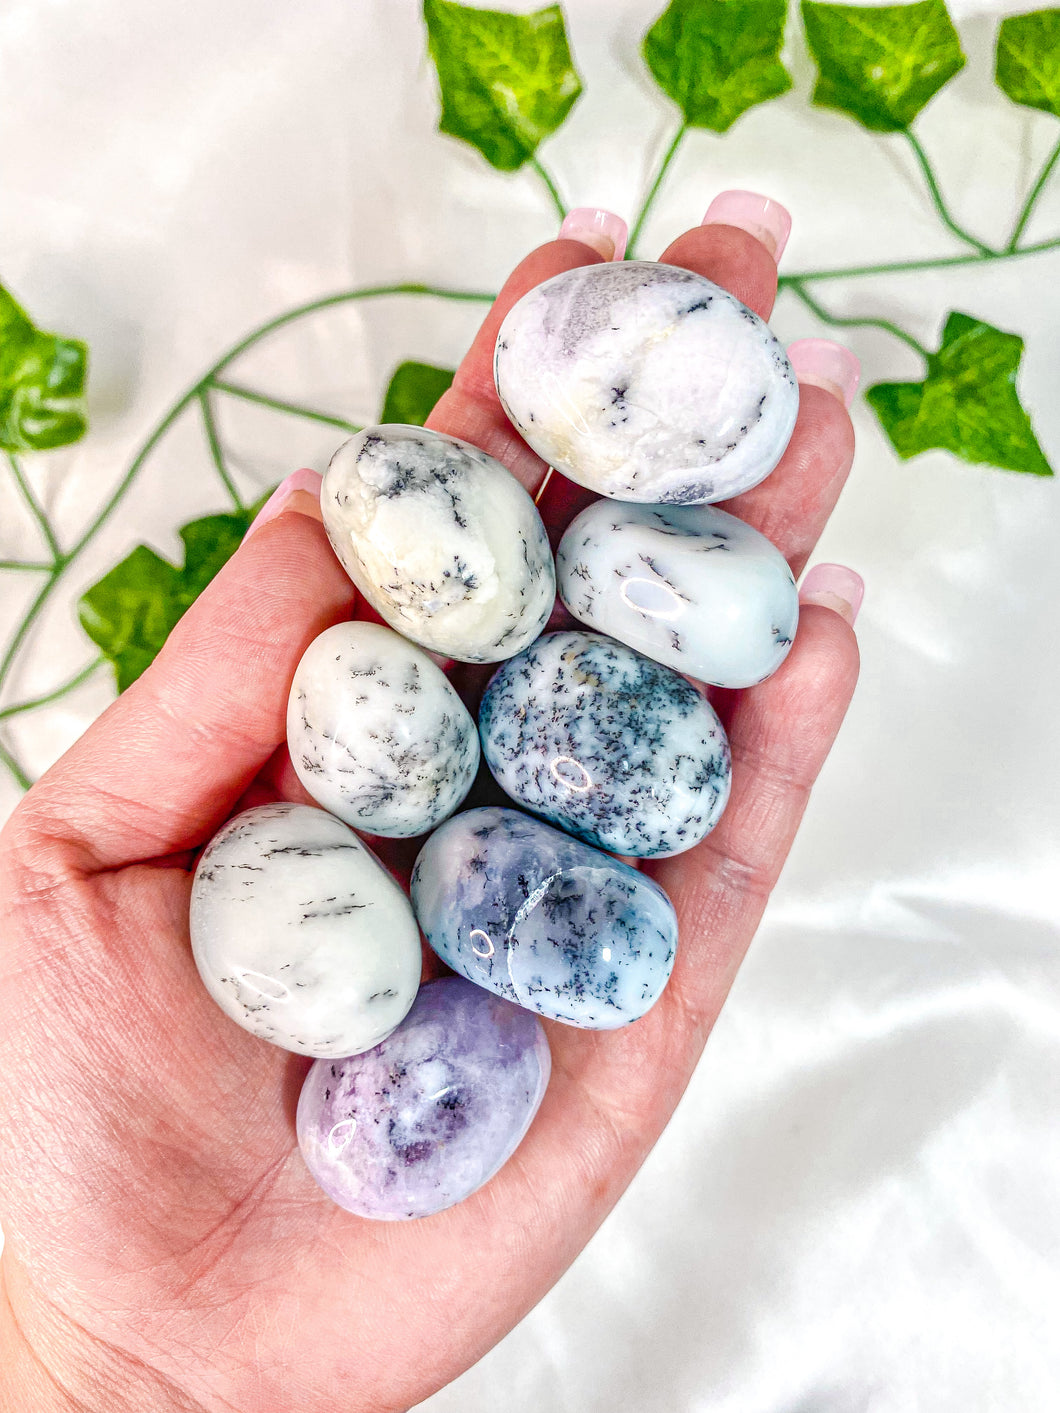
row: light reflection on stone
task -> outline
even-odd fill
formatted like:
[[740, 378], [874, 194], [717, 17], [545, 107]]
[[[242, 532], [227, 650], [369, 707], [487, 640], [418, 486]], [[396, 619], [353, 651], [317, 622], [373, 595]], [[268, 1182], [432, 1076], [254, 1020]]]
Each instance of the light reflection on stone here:
[[348, 1118], [337, 1123], [330, 1130], [327, 1137], [327, 1147], [331, 1156], [336, 1156], [344, 1150], [352, 1138], [358, 1123], [355, 1118]]
[[277, 979], [256, 971], [236, 968], [233, 973], [237, 980], [244, 986], [262, 996], [274, 1001], [282, 1002], [290, 1000], [290, 990], [286, 985]]
[[[560, 784], [573, 791], [580, 793], [590, 790], [593, 784], [593, 780], [583, 765], [572, 757], [564, 755], [553, 759], [550, 764], [550, 773]], [[577, 772], [577, 780], [570, 777], [572, 772]]]
[[621, 599], [630, 607], [648, 616], [669, 621], [679, 618], [685, 612], [685, 604], [670, 586], [657, 580], [640, 577], [624, 579], [620, 592]]
[[[475, 928], [469, 934], [473, 952], [476, 956], [487, 959], [493, 956], [495, 949], [492, 940], [488, 934], [481, 929]], [[481, 951], [477, 941], [484, 941], [486, 949]]]

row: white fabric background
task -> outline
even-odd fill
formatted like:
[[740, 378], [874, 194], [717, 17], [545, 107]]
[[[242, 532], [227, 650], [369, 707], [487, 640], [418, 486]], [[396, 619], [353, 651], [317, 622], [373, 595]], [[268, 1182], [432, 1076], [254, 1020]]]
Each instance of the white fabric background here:
[[[620, 1206], [560, 1285], [499, 1348], [423, 1407], [433, 1413], [563, 1410], [621, 1413], [1045, 1413], [1060, 1407], [1060, 1215], [1057, 843], [1060, 486], [927, 455], [900, 465], [862, 404], [856, 470], [819, 555], [854, 565], [866, 578], [862, 684], [764, 924], [680, 1112]], [[80, 446], [25, 462], [67, 542], [76, 537], [158, 417], [224, 348], [275, 311], [353, 284], [403, 278], [490, 289], [555, 223], [533, 175], [503, 176], [435, 129], [436, 95], [414, 0], [189, 0], [168, 7], [120, 0], [8, 0], [0, 13], [1, 274], [43, 326], [82, 336], [91, 344], [91, 433]], [[777, 196], [795, 215], [786, 269], [951, 253], [904, 147], [806, 103], [812, 74], [793, 26], [794, 93], [743, 118], [725, 139], [693, 132], [667, 183], [643, 245], [651, 255], [728, 185]], [[662, 0], [568, 0], [569, 31], [587, 92], [543, 156], [570, 201], [633, 213], [674, 117], [641, 70], [636, 45]], [[895, 316], [929, 344], [954, 306], [1027, 336], [1020, 386], [1047, 454], [1060, 465], [1060, 252], [1005, 265], [819, 287], [834, 309]], [[243, 380], [366, 419], [401, 357], [456, 361], [482, 311], [396, 299], [307, 322], [254, 356]], [[919, 125], [956, 212], [987, 238], [1001, 239], [1057, 125], [1008, 103], [989, 82], [996, 5], [957, 8], [970, 63]], [[176, 558], [175, 525], [225, 504], [192, 419], [165, 442], [104, 534], [70, 575], [24, 656], [10, 699], [45, 691], [89, 657], [74, 611], [77, 594], [141, 540]], [[321, 467], [336, 439], [332, 432], [225, 407], [222, 428], [247, 491], [304, 462]], [[42, 770], [112, 696], [103, 672], [71, 698], [16, 725], [10, 736], [34, 771]], [[915, 357], [885, 334], [851, 332], [869, 381], [917, 374]], [[28, 551], [34, 531], [0, 477], [0, 557]], [[820, 331], [789, 296], [772, 321], [783, 339]], [[1027, 234], [1040, 239], [1060, 229], [1060, 179]], [[1, 630], [15, 619], [22, 589], [4, 577]]]

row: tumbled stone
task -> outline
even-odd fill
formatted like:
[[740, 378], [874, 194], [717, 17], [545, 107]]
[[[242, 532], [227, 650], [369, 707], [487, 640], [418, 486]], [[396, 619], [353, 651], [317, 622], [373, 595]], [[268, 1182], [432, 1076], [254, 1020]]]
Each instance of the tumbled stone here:
[[416, 915], [431, 947], [455, 972], [517, 1004], [549, 1018], [585, 1028], [614, 1029], [639, 1019], [655, 1003], [668, 981], [674, 961], [678, 926], [673, 908], [659, 885], [628, 865], [515, 810], [487, 806], [452, 817], [429, 837], [419, 854], [412, 877], [412, 897]]
[[550, 1072], [550, 1055], [543, 1028], [536, 1018], [458, 977], [446, 977], [423, 987], [403, 1024], [376, 1048], [352, 1058], [316, 1062], [305, 1079], [297, 1109], [297, 1134], [302, 1155], [314, 1179], [335, 1203], [362, 1217], [390, 1220], [424, 1217], [460, 1202], [488, 1181], [510, 1157], [526, 1133], [544, 1095]]
[[212, 839], [195, 870], [190, 903], [190, 930], [194, 960], [210, 994], [226, 1014], [249, 1032], [286, 1050], [317, 1057], [348, 1056], [376, 1045], [404, 1018], [416, 995], [423, 958], [415, 920], [405, 892], [343, 821], [311, 806], [281, 802], [247, 809], [226, 824]]
[[420, 427], [389, 424], [365, 429], [338, 448], [322, 481], [321, 504], [324, 525], [336, 555], [360, 591], [393, 629], [426, 648], [462, 662], [494, 662], [513, 656], [537, 636], [552, 610], [555, 592], [553, 563], [544, 527], [530, 496], [501, 463], [466, 442]]
[[495, 778], [515, 801], [589, 843], [625, 855], [648, 857], [678, 854], [699, 842], [716, 824], [728, 799], [731, 769], [726, 736], [711, 705], [683, 676], [610, 638], [578, 631], [546, 634], [496, 671], [482, 699], [479, 716], [484, 755]]
[[629, 261], [590, 265], [566, 271], [529, 290], [511, 309], [499, 329], [494, 367], [497, 390], [508, 417], [538, 454], [568, 477], [605, 496], [636, 502], [687, 504], [725, 500], [760, 482], [776, 466], [792, 434], [798, 409], [798, 384], [785, 352], [766, 324], [731, 294], [700, 275], [658, 262]]
[[652, 658], [706, 683], [729, 688], [748, 687], [767, 678], [782, 664], [792, 645], [798, 621], [798, 596], [794, 578], [784, 557], [765, 537], [744, 522], [712, 506], [652, 507], [597, 501], [574, 518], [560, 542], [556, 558], [560, 597], [573, 616], [587, 625], [612, 636]]
[[471, 788], [480, 759], [476, 725], [446, 676], [427, 654], [388, 628], [369, 622], [344, 622], [328, 628], [309, 645], [295, 672], [288, 703], [287, 738], [292, 763], [305, 789], [323, 807], [358, 829], [385, 837], [408, 837], [427, 832], [453, 812]]

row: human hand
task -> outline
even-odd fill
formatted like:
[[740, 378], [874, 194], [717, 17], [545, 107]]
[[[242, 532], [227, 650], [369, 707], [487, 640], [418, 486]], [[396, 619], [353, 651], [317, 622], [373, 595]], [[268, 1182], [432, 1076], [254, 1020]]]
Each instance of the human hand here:
[[[28, 795], [0, 837], [3, 884], [0, 965], [0, 1217], [8, 1240], [0, 1264], [0, 1409], [179, 1413], [380, 1413], [417, 1403], [477, 1360], [539, 1300], [584, 1245], [643, 1162], [685, 1088], [785, 859], [808, 796], [845, 712], [857, 674], [857, 647], [848, 621], [827, 607], [805, 606], [792, 652], [774, 677], [748, 691], [711, 693], [733, 747], [733, 795], [718, 828], [691, 852], [642, 865], [667, 890], [679, 914], [681, 942], [671, 983], [649, 1015], [621, 1032], [591, 1032], [551, 1023], [552, 1081], [529, 1134], [500, 1174], [465, 1202], [432, 1218], [388, 1224], [360, 1220], [332, 1204], [309, 1177], [296, 1146], [293, 1109], [309, 1061], [263, 1043], [227, 1021], [203, 989], [190, 954], [187, 915], [194, 854], [241, 805], [269, 798], [304, 799], [283, 746], [287, 688], [298, 660], [315, 635], [354, 612], [354, 590], [327, 545], [314, 498], [302, 490], [250, 537], [178, 625], [150, 670], [113, 704]], [[771, 538], [800, 573], [850, 469], [853, 436], [842, 400], [820, 387], [804, 385], [797, 428], [780, 466], [763, 484], [725, 505]], [[492, 346], [501, 317], [523, 292], [553, 274], [597, 259], [586, 244], [562, 239], [538, 248], [513, 273], [429, 425], [483, 447], [535, 492], [546, 470], [505, 419], [491, 381]], [[735, 227], [707, 225], [685, 233], [659, 258], [709, 276], [768, 318], [776, 289], [776, 266], [766, 246]], [[581, 492], [554, 478], [540, 508], [559, 529], [581, 502]]]

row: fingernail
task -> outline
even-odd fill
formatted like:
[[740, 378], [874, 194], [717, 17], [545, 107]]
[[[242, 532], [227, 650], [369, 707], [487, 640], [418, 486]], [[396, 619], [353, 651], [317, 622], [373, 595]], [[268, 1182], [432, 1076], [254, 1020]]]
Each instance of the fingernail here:
[[624, 257], [628, 233], [627, 224], [621, 217], [607, 210], [595, 208], [574, 208], [568, 212], [561, 225], [558, 237], [576, 240], [591, 247], [607, 261], [619, 261]]
[[864, 596], [864, 582], [859, 574], [848, 567], [839, 564], [823, 563], [812, 567], [805, 577], [799, 591], [799, 604], [812, 604], [826, 607], [838, 613], [852, 626], [858, 615]]
[[[284, 511], [290, 509], [319, 518], [319, 497], [322, 478], [319, 473], [307, 468], [302, 468], [292, 473], [280, 483], [258, 513], [248, 529], [244, 538], [248, 537], [265, 524], [279, 516]], [[292, 497], [302, 492], [298, 500], [292, 503]]]
[[768, 197], [746, 190], [727, 190], [716, 196], [709, 206], [701, 224], [727, 224], [743, 229], [760, 241], [778, 262], [788, 241], [792, 223], [790, 213], [780, 203]]
[[859, 360], [848, 348], [831, 340], [815, 338], [807, 338], [792, 343], [787, 350], [788, 357], [794, 369], [799, 382], [820, 386], [839, 398], [849, 410], [859, 385], [861, 372]]

